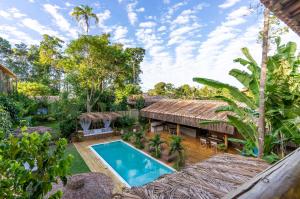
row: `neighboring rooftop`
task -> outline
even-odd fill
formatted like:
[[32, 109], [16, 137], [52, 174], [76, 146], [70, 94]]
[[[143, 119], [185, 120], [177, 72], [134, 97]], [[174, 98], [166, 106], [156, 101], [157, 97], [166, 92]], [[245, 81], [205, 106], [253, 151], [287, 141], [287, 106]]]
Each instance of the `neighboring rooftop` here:
[[284, 22], [294, 31], [299, 35], [300, 35], [300, 1], [298, 0], [261, 0], [262, 3], [269, 9], [280, 19]]
[[[186, 100], [168, 99], [164, 99], [149, 106], [141, 110], [141, 116], [153, 119], [179, 124], [194, 127], [201, 128], [213, 131], [230, 134], [234, 134], [234, 127], [226, 124], [228, 112], [216, 112], [216, 109], [221, 106], [227, 105], [225, 102], [209, 100]], [[202, 125], [198, 124], [202, 121], [221, 121], [217, 124], [212, 124]]]
[[82, 113], [79, 117], [80, 120], [91, 120], [92, 122], [96, 122], [104, 120], [114, 120], [122, 116], [118, 113], [114, 112], [89, 112], [85, 113]]
[[135, 105], [137, 100], [142, 97], [143, 98], [145, 102], [145, 106], [148, 106], [159, 101], [163, 99], [166, 99], [166, 97], [158, 95], [154, 96], [153, 96], [146, 94], [142, 94], [140, 95], [133, 95], [129, 97], [128, 98], [127, 103], [131, 105]]
[[269, 165], [262, 160], [255, 158], [249, 158], [238, 155], [227, 154], [225, 153], [216, 155], [202, 162], [189, 166], [178, 172], [164, 176], [153, 182], [141, 187], [135, 187], [125, 190], [123, 194], [125, 198], [134, 198], [136, 199], [141, 198], [145, 199], [164, 198], [178, 198], [182, 199], [193, 198], [201, 198], [210, 199], [221, 198], [231, 191], [236, 189], [262, 171], [266, 169]]
[[1, 71], [8, 76], [14, 79], [17, 79], [17, 76], [10, 70], [6, 67], [0, 64], [0, 71]]

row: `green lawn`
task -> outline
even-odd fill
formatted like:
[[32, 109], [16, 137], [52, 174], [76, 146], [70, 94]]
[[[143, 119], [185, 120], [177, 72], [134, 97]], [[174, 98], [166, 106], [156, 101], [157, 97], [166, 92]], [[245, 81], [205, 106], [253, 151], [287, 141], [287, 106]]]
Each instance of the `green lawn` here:
[[74, 157], [71, 168], [71, 174], [75, 174], [79, 173], [90, 172], [90, 170], [82, 158], [73, 144], [69, 144], [67, 147], [66, 152], [65, 150], [66, 155], [69, 154], [70, 154]]

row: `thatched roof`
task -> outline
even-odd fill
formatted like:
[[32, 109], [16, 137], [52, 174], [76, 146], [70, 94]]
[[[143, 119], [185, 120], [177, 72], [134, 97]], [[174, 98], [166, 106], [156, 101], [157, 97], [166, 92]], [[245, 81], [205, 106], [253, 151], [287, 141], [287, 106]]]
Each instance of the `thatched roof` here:
[[128, 97], [127, 102], [127, 103], [131, 105], [135, 105], [137, 100], [140, 98], [143, 98], [145, 102], [145, 106], [148, 106], [159, 101], [163, 99], [166, 99], [166, 97], [158, 95], [154, 96], [152, 96], [147, 94], [143, 94], [141, 95], [133, 95]]
[[63, 186], [62, 182], [57, 183], [59, 184], [54, 184], [52, 189], [51, 192], [45, 197], [47, 198], [52, 194], [59, 190], [61, 190], [63, 193], [62, 199], [79, 199], [77, 198], [84, 199], [111, 199], [112, 197], [112, 193], [114, 185], [113, 186], [113, 181], [109, 177], [102, 173], [84, 173], [80, 174], [74, 175], [68, 178], [67, 186]]
[[261, 0], [262, 3], [269, 9], [280, 19], [284, 22], [294, 31], [299, 35], [300, 35], [300, 1], [298, 0]]
[[235, 189], [268, 167], [269, 165], [262, 160], [255, 158], [247, 158], [239, 155], [225, 154], [218, 154], [205, 161], [189, 166], [178, 172], [172, 174], [166, 175], [159, 179], [142, 187], [134, 187], [123, 192], [124, 198], [131, 198], [156, 199], [160, 198], [185, 199], [197, 198], [198, 199], [209, 199], [222, 198], [229, 192]]
[[0, 71], [1, 71], [5, 74], [14, 79], [17, 79], [17, 76], [10, 70], [4, 66], [0, 64]]
[[91, 120], [92, 122], [96, 122], [104, 120], [115, 120], [119, 117], [121, 117], [122, 116], [118, 113], [114, 112], [89, 112], [85, 113], [82, 113], [79, 117], [80, 120]]
[[[175, 123], [183, 125], [206, 129], [218, 132], [230, 134], [234, 134], [234, 127], [226, 124], [228, 112], [222, 112], [216, 113], [216, 109], [227, 104], [225, 102], [209, 100], [183, 100], [169, 99], [165, 99], [151, 105], [141, 110], [141, 116], [153, 119]], [[198, 124], [202, 121], [209, 121], [207, 120], [215, 121], [219, 121], [222, 123], [216, 124], [202, 125]]]
[[233, 191], [228, 194], [224, 198], [228, 199], [235, 198], [259, 198], [263, 199], [274, 198], [287, 198], [299, 198], [300, 194], [300, 147], [280, 161], [273, 165], [269, 168], [258, 175], [237, 189]]

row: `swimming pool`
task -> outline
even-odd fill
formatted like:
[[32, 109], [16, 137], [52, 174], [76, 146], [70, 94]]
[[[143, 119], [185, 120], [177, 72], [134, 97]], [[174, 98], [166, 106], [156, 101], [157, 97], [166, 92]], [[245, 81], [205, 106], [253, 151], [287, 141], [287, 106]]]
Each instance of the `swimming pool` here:
[[137, 149], [125, 142], [120, 140], [110, 142], [98, 144], [90, 146], [90, 147], [95, 154], [111, 169], [113, 173], [119, 177], [119, 179], [129, 187], [136, 186], [141, 186], [153, 181], [161, 176], [161, 175], [173, 173], [175, 170], [172, 168], [157, 160], [156, 160], [147, 154]]

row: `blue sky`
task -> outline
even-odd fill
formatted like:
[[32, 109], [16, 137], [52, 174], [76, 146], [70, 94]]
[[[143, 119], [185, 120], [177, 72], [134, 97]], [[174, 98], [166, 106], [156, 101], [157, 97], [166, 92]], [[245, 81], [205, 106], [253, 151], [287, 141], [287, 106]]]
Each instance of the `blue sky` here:
[[[84, 4], [93, 7], [100, 20], [98, 24], [94, 24], [91, 28], [91, 34], [110, 33], [114, 42], [120, 42], [128, 46], [138, 46], [146, 49], [146, 56], [142, 66], [142, 90], [147, 90], [160, 81], [171, 82], [177, 86], [187, 83], [193, 85], [200, 86], [192, 82], [192, 77], [199, 76], [216, 79], [239, 86], [237, 82], [227, 74], [232, 67], [241, 67], [231, 61], [235, 58], [241, 56], [240, 49], [245, 46], [249, 47], [253, 55], [259, 62], [261, 49], [257, 41], [257, 34], [261, 27], [262, 16], [256, 12], [249, 9], [250, 5], [255, 5], [258, 0], [125, 0], [104, 0], [98, 1], [90, 0], [0, 0], [0, 35], [13, 43], [37, 44], [40, 40], [43, 33], [59, 37], [67, 42], [77, 37], [82, 30], [78, 24], [70, 15], [72, 8], [77, 5]], [[295, 41], [300, 45], [299, 37], [291, 31], [284, 37], [284, 41], [290, 40]]]

